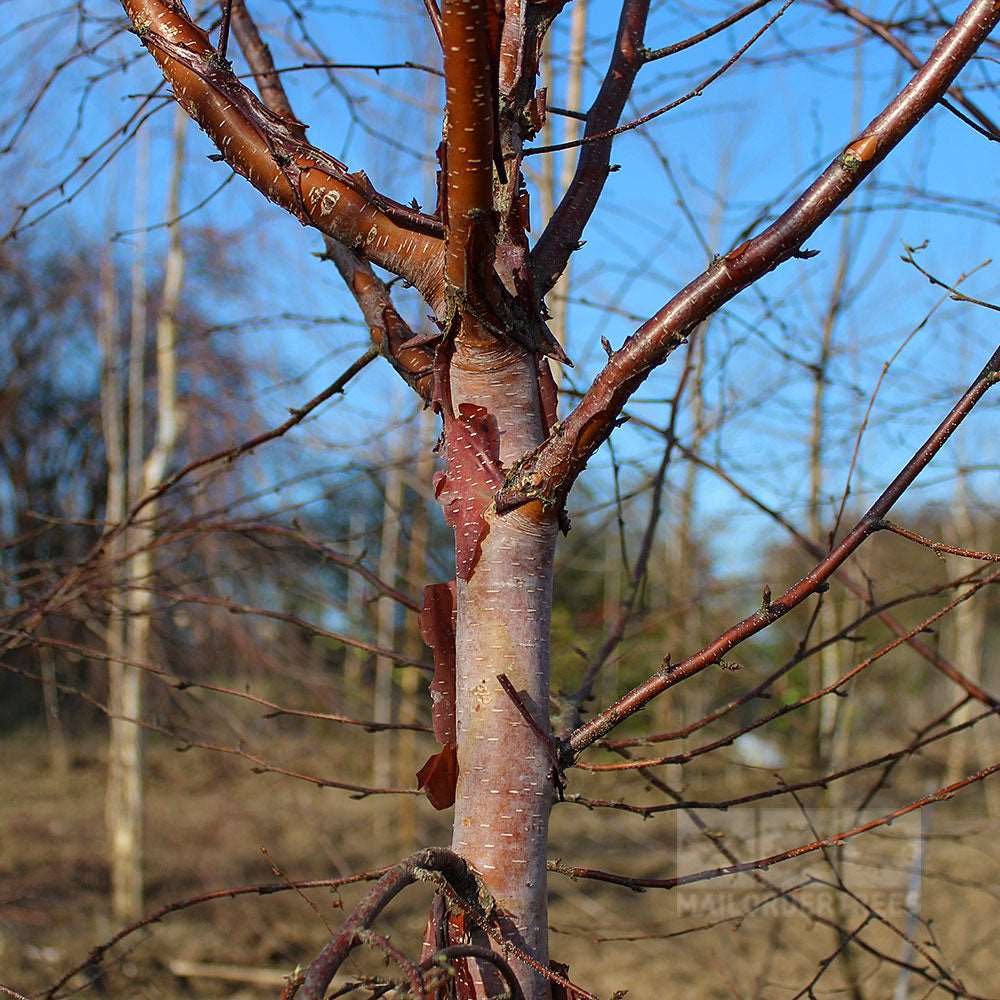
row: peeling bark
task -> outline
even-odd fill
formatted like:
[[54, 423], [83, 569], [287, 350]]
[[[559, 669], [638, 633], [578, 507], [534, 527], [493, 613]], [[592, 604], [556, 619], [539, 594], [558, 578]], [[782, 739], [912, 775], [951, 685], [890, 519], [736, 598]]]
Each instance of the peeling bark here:
[[[553, 785], [547, 753], [496, 679], [501, 672], [507, 675], [543, 730], [548, 731], [549, 653], [553, 558], [557, 529], [554, 519], [537, 517], [527, 509], [504, 517], [488, 512], [489, 529], [482, 542], [481, 555], [470, 580], [458, 582], [457, 657], [456, 679], [459, 776], [454, 821], [453, 848], [480, 872], [499, 905], [511, 915], [511, 937], [547, 967], [546, 840]], [[524, 354], [473, 355], [459, 347], [452, 365], [451, 384], [455, 401], [474, 400], [495, 415], [500, 431], [500, 457], [505, 466], [542, 439], [543, 421], [537, 402], [535, 360]], [[548, 1000], [548, 981], [520, 963], [513, 963], [528, 1000]], [[480, 965], [475, 977], [482, 997], [502, 987], [489, 967]]]

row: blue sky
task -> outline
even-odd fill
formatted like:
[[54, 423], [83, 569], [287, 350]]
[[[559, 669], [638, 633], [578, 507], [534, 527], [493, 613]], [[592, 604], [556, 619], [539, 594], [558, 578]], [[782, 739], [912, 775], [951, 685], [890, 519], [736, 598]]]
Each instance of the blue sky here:
[[[784, 265], [724, 309], [707, 331], [706, 403], [720, 428], [704, 448], [796, 521], [804, 520], [806, 435], [811, 383], [806, 366], [815, 356], [842, 239], [850, 243], [847, 301], [836, 328], [828, 398], [827, 483], [831, 513], [842, 490], [857, 428], [883, 363], [918, 326], [942, 295], [899, 259], [901, 245], [929, 242], [922, 265], [951, 282], [995, 253], [1000, 166], [995, 147], [943, 110], [935, 109], [846, 207], [808, 242], [820, 256]], [[616, 141], [614, 161], [621, 164], [576, 256], [570, 323], [571, 384], [583, 389], [601, 361], [600, 336], [616, 344], [705, 266], [706, 256], [664, 170], [664, 158], [695, 222], [720, 253], [736, 244], [754, 220], [788, 203], [905, 81], [910, 72], [892, 51], [818, 5], [798, 0], [748, 55], [701, 97]], [[242, 336], [244, 352], [257, 368], [261, 407], [275, 421], [331, 380], [364, 347], [365, 333], [332, 268], [312, 257], [320, 241], [236, 179], [190, 219], [231, 233], [234, 252], [249, 279], [244, 314], [343, 316], [347, 322], [306, 328], [279, 318]], [[441, 80], [420, 71], [289, 72], [285, 84], [313, 142], [371, 176], [377, 187], [400, 200], [433, 203], [432, 152], [440, 131]], [[946, 302], [911, 340], [888, 374], [860, 453], [854, 491], [866, 497], [878, 492], [944, 413], [996, 346], [995, 313]], [[118, 125], [160, 78], [131, 35], [118, 35], [97, 56], [72, 63], [57, 79], [0, 167], [18, 202], [36, 195]], [[303, 4], [311, 39], [335, 62], [440, 62], [418, 0]], [[355, 446], [377, 454], [415, 407], [384, 366], [364, 372], [345, 399], [329, 406], [295, 437], [281, 461], [307, 462], [348, 461]], [[38, 16], [38, 24], [0, 40], [4, 68], [5, 143], [16, 126], [15, 110], [68, 52], [77, 26], [71, 11], [7, 0], [7, 24]], [[40, 238], [93, 237], [132, 226], [136, 154], [134, 142], [85, 190], [34, 227]], [[704, 44], [642, 70], [629, 117], [674, 100], [731, 55], [779, 5], [773, 4]], [[913, 491], [913, 504], [950, 497], [957, 463], [983, 466], [971, 479], [982, 500], [995, 493], [1000, 454], [995, 402], [988, 399]], [[727, 528], [716, 550], [721, 570], [745, 567], [773, 534], [770, 525], [706, 475], [701, 478], [701, 526]], [[733, 4], [655, 4], [647, 39], [652, 47], [685, 36], [732, 11]], [[256, 0], [252, 5], [283, 67], [301, 63], [306, 45], [283, 0]], [[582, 107], [588, 106], [604, 71], [619, 4], [592, 0]], [[190, 161], [182, 203], [189, 208], [205, 199], [228, 175], [204, 137], [189, 129]], [[150, 219], [162, 220], [172, 110], [165, 108], [150, 118]], [[617, 451], [626, 488], [641, 481], [659, 455], [656, 440], [628, 426], [619, 433]], [[681, 366], [678, 354], [642, 388], [643, 400], [670, 397]], [[87, 23], [87, 39], [112, 30], [121, 8], [110, 0], [88, 0], [87, 11], [109, 21]], [[968, 281], [969, 294], [994, 300], [1000, 291], [997, 265], [987, 265]], [[123, 55], [135, 56], [127, 72], [111, 72], [78, 104], [88, 79]], [[606, 495], [609, 463], [605, 449], [587, 474], [592, 487]], [[985, 59], [969, 67], [962, 81], [977, 89], [997, 73]], [[225, 323], [240, 319], [239, 309], [224, 297], [203, 307]], [[568, 13], [554, 30], [555, 65], [566, 48]], [[652, 401], [634, 409], [662, 425], [666, 406]], [[960, 205], [913, 197], [913, 188], [964, 200]], [[864, 9], [885, 17], [907, 5], [874, 2]], [[974, 94], [995, 117], [1000, 117], [995, 91]], [[416, 321], [425, 311], [405, 293], [400, 300]], [[161, 251], [163, 231], [148, 235], [151, 260]], [[29, 222], [58, 199], [43, 199], [25, 219]], [[563, 82], [557, 72], [551, 101], [561, 104]], [[12, 214], [10, 200], [0, 215], [5, 230]]]

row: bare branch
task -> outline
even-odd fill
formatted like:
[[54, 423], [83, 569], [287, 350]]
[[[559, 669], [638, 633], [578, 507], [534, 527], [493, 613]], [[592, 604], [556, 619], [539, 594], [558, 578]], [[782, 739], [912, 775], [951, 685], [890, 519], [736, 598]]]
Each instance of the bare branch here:
[[644, 62], [652, 62], [676, 54], [702, 42], [737, 23], [744, 18], [770, 3], [773, 0], [754, 0], [754, 1], [710, 27], [680, 41], [655, 49], [647, 49], [644, 54]]
[[442, 31], [441, 14], [437, 4], [437, 0], [424, 0], [424, 4], [434, 32], [443, 50], [444, 46], [444, 41]]
[[[658, 672], [574, 732], [565, 746], [569, 755], [576, 756], [669, 687], [715, 663], [739, 643], [764, 629], [820, 590], [831, 576], [866, 539], [879, 530], [880, 524], [890, 509], [932, 459], [975, 405], [1000, 378], [1000, 348], [998, 348], [981, 374], [892, 482], [839, 544], [805, 576], [775, 601], [767, 600], [759, 610], [732, 627], [703, 649], [675, 665], [667, 664]], [[993, 697], [977, 687], [974, 697], [992, 708], [998, 703]]]
[[[573, 180], [530, 256], [538, 293], [544, 294], [551, 289], [564, 269], [571, 253], [576, 250], [582, 234], [597, 204], [609, 173], [612, 140], [610, 136], [603, 140], [586, 144], [582, 147]], [[606, 133], [617, 124], [631, 92], [635, 78], [643, 63], [643, 42], [650, 0], [624, 0], [614, 51], [600, 90], [586, 117], [585, 137]]]
[[887, 814], [845, 831], [762, 858], [687, 874], [672, 878], [646, 878], [626, 876], [588, 868], [577, 868], [564, 865], [559, 861], [549, 863], [548, 869], [574, 878], [594, 879], [635, 889], [654, 888], [670, 889], [733, 874], [764, 870], [772, 866], [828, 847], [838, 845], [861, 834], [889, 825], [903, 816], [935, 803], [952, 798], [959, 790], [986, 779], [1000, 770], [1000, 763], [996, 763]]
[[737, 50], [721, 65], [683, 95], [665, 105], [609, 130], [579, 139], [545, 146], [532, 147], [525, 155], [545, 154], [601, 142], [637, 128], [673, 110], [692, 99], [702, 96], [706, 88], [727, 72], [773, 25], [788, 9], [795, 0], [785, 0], [781, 8]]
[[[912, 67], [917, 70], [920, 66], [920, 61], [917, 55], [882, 22], [839, 0], [826, 0], [828, 6], [833, 10], [846, 16], [888, 44]], [[947, 93], [977, 121], [971, 122], [949, 102], [942, 97], [941, 104], [992, 141], [1000, 141], [1000, 127], [976, 104], [967, 96], [962, 88], [956, 84], [950, 87]]]
[[[325, 234], [325, 257], [333, 262], [358, 303], [376, 346], [414, 390], [425, 399], [429, 398], [433, 352], [427, 347], [404, 348], [404, 342], [414, 335], [395, 307], [387, 285], [375, 275], [368, 260], [355, 248], [341, 243]], [[256, 81], [264, 103], [270, 110], [290, 119], [295, 118], [287, 93], [277, 72], [271, 55], [246, 7], [245, 0], [234, 0], [233, 17], [234, 30]]]
[[257, 27], [246, 6], [246, 0], [233, 0], [232, 20], [233, 30], [254, 77], [262, 102], [271, 110], [289, 119], [296, 119], [286, 92], [274, 64], [272, 55], [269, 48], [262, 38]]
[[91, 950], [86, 959], [63, 974], [61, 978], [45, 991], [45, 1000], [52, 1000], [63, 986], [76, 975], [101, 960], [114, 946], [130, 935], [148, 926], [158, 923], [171, 914], [208, 902], [248, 895], [264, 896], [289, 891], [298, 891], [316, 888], [335, 889], [365, 881], [374, 881], [384, 875], [388, 868], [381, 868], [371, 871], [340, 878], [274, 882], [230, 887], [206, 892], [168, 903], [151, 912], [139, 920], [119, 930], [110, 938]]
[[695, 326], [745, 288], [787, 260], [802, 255], [802, 245], [938, 101], [1000, 19], [1000, 8], [990, 0], [975, 0], [939, 41], [930, 58], [902, 91], [827, 168], [813, 184], [768, 229], [721, 257], [678, 293], [615, 352], [574, 411], [548, 440], [516, 465], [497, 495], [497, 509], [505, 512], [536, 499], [546, 506], [561, 507], [571, 486], [592, 455], [611, 432], [627, 400], [652, 372], [680, 345]]
[[363, 248], [367, 258], [412, 282], [436, 310], [444, 303], [441, 269], [441, 225], [438, 220], [386, 198], [374, 190], [363, 172], [350, 174], [345, 165], [307, 142], [303, 124], [271, 111], [237, 79], [227, 61], [219, 57], [207, 34], [192, 22], [182, 4], [159, 0], [122, 0], [139, 37], [156, 60], [183, 107], [215, 143], [222, 157], [266, 196], [302, 221], [346, 244]]

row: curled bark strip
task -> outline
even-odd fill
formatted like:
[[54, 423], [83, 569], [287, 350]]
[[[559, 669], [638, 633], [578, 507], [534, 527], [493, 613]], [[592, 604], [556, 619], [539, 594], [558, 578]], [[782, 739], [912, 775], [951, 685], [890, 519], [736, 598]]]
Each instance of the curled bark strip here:
[[366, 257], [416, 285], [435, 309], [443, 305], [442, 256], [441, 221], [388, 199], [374, 190], [363, 172], [350, 174], [344, 164], [305, 141], [305, 126], [294, 119], [271, 111], [235, 76], [229, 63], [218, 55], [207, 34], [193, 23], [182, 3], [165, 0], [121, 0], [137, 34], [158, 63], [181, 105], [214, 142], [224, 160], [269, 198], [306, 223], [348, 245], [362, 249]]
[[435, 667], [434, 677], [430, 686], [432, 705], [432, 719], [435, 737], [442, 746], [456, 743], [455, 706], [455, 663], [456, 659], [455, 638], [456, 618], [455, 585], [453, 581], [447, 583], [432, 584], [425, 587], [423, 609], [420, 615], [420, 628], [423, 641], [433, 652]]
[[778, 219], [757, 236], [719, 258], [677, 294], [616, 350], [572, 414], [554, 429], [548, 440], [516, 464], [497, 496], [497, 511], [504, 512], [535, 500], [559, 510], [577, 476], [613, 429], [628, 399], [658, 365], [683, 343], [693, 327], [758, 279], [787, 260], [800, 256], [803, 243], [846, 199], [938, 101], [1000, 20], [1000, 5], [991, 0], [974, 0], [940, 39], [930, 57], [901, 92], [826, 169]]
[[444, 511], [445, 518], [455, 531], [456, 573], [459, 579], [468, 581], [471, 577], [480, 553], [481, 542], [488, 529], [485, 514], [493, 499], [494, 492], [503, 481], [499, 457], [500, 437], [496, 419], [483, 407], [468, 403], [459, 403], [457, 416], [449, 417], [447, 408], [443, 410], [445, 430], [446, 471], [436, 475], [434, 480], [435, 494]]
[[442, 811], [454, 805], [459, 771], [457, 755], [457, 744], [449, 743], [439, 752], [432, 755], [417, 773], [418, 788], [424, 792], [432, 806], [437, 810]]

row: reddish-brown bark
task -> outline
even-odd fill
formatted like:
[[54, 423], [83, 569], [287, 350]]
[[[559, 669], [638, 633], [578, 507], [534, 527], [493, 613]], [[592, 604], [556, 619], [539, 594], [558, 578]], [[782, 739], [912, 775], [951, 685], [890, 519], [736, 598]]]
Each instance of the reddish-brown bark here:
[[350, 174], [345, 165], [307, 142], [303, 124], [271, 111], [233, 75], [231, 67], [218, 56], [206, 33], [194, 25], [183, 6], [162, 0], [122, 0], [138, 36], [156, 60], [182, 106], [214, 142], [226, 162], [265, 195], [301, 220], [347, 245], [362, 250], [367, 259], [407, 278], [437, 307], [443, 303], [441, 222], [377, 194], [362, 173]]
[[[459, 776], [452, 847], [478, 869], [500, 905], [512, 915], [515, 939], [542, 964], [547, 964], [547, 918], [545, 848], [553, 783], [547, 751], [498, 683], [497, 674], [506, 674], [541, 726], [548, 729], [549, 653], [553, 557], [557, 530], [554, 518], [535, 519], [529, 509], [500, 517], [491, 511], [477, 564], [469, 580], [458, 580], [457, 671], [456, 675]], [[544, 428], [537, 395], [534, 359], [519, 352], [486, 354], [458, 347], [452, 366], [452, 392], [457, 404], [474, 399], [495, 417], [500, 433], [500, 460], [505, 467], [543, 438]], [[516, 964], [528, 1000], [541, 1000], [549, 993], [547, 981]]]

